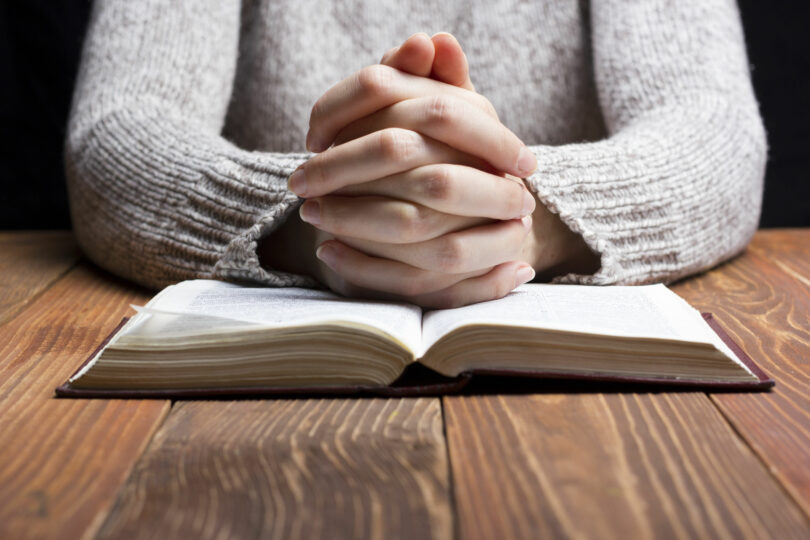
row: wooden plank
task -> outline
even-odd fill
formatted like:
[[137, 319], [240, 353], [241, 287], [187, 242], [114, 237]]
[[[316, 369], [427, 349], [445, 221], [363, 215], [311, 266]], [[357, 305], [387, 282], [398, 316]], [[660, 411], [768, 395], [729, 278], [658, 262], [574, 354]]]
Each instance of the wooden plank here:
[[0, 538], [91, 538], [109, 509], [115, 496], [169, 408], [168, 402], [79, 400], [51, 400], [27, 405], [30, 409], [26, 414], [16, 417], [14, 425], [8, 428], [3, 423], [0, 443]]
[[446, 454], [439, 399], [419, 399], [373, 399], [289, 400], [238, 402], [184, 402], [176, 405], [132, 474], [100, 532], [99, 538], [331, 538], [451, 538], [452, 522]]
[[87, 266], [79, 265], [30, 303], [26, 308], [0, 328], [0, 538], [88, 538], [94, 534], [136, 460], [167, 413], [168, 401], [58, 400], [53, 398], [53, 388], [67, 378], [129, 310], [128, 304], [145, 300], [146, 294]]
[[69, 231], [35, 231], [31, 232], [0, 232], [0, 324], [14, 316], [33, 298], [39, 294], [77, 263], [80, 255], [72, 235]]
[[810, 528], [802, 513], [702, 393], [675, 393], [671, 394], [568, 394], [450, 397], [444, 398], [445, 418], [460, 538], [807, 538]]
[[48, 399], [52, 397], [54, 387], [64, 381], [99, 344], [123, 317], [133, 313], [130, 304], [142, 304], [148, 300], [150, 293], [131, 285], [87, 264], [80, 264], [34, 301], [19, 315], [0, 328], [0, 400], [4, 401], [3, 412], [14, 401], [18, 402], [24, 399]]
[[810, 229], [772, 229], [759, 231], [749, 246], [748, 251], [767, 257], [770, 262], [808, 287], [810, 287]]
[[673, 289], [701, 310], [714, 312], [727, 331], [759, 365], [777, 381], [773, 392], [761, 394], [715, 394], [712, 399], [805, 511], [810, 516], [810, 285], [799, 276], [810, 279], [810, 274], [803, 274], [802, 253], [807, 253], [807, 245], [779, 244], [786, 236], [777, 234], [758, 234], [750, 250], [736, 260], [698, 278], [676, 285]]

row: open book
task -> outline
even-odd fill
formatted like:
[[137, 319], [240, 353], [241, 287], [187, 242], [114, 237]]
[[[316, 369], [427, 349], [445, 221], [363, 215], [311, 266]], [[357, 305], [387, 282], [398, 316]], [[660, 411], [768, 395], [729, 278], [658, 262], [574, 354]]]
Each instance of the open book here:
[[193, 280], [166, 287], [130, 319], [56, 393], [67, 396], [118, 395], [124, 396], [211, 395], [219, 393], [263, 393], [322, 390], [328, 392], [387, 387], [399, 379], [411, 364], [418, 362], [452, 381], [468, 378], [470, 373], [502, 373], [564, 378], [585, 378], [763, 389], [774, 384], [726, 336], [720, 337], [717, 326], [664, 286], [606, 287], [530, 284], [521, 286], [505, 298], [454, 309], [425, 311], [414, 305], [347, 299], [322, 290], [247, 287], [209, 280]]

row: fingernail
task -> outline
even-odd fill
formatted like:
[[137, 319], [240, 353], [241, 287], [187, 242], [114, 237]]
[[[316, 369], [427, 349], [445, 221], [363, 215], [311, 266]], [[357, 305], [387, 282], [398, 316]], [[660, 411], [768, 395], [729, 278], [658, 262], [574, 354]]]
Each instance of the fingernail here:
[[536, 158], [532, 152], [525, 146], [520, 149], [517, 165], [517, 167], [523, 177], [527, 176], [537, 168], [537, 163]]
[[315, 136], [313, 136], [309, 141], [307, 147], [311, 152], [318, 153], [322, 152], [327, 149], [329, 145], [322, 143], [324, 142]]
[[316, 257], [328, 265], [333, 267], [337, 254], [335, 248], [330, 244], [323, 244], [317, 248], [316, 253]]
[[321, 221], [320, 216], [320, 204], [316, 201], [312, 200], [308, 200], [300, 207], [300, 215], [302, 220], [313, 225], [320, 225]]
[[535, 208], [535, 203], [534, 198], [528, 190], [524, 191], [522, 210], [521, 211], [521, 216], [530, 216]]
[[317, 137], [313, 135], [312, 131], [308, 131], [306, 138], [306, 150], [317, 153], [323, 150], [321, 141]]
[[517, 271], [515, 275], [515, 288], [530, 281], [535, 277], [535, 272], [531, 266], [525, 265], [520, 267]]
[[288, 183], [288, 188], [292, 191], [297, 195], [302, 197], [306, 195], [307, 184], [305, 171], [302, 169], [296, 169], [290, 177]]
[[530, 229], [532, 225], [532, 219], [531, 215], [527, 215], [521, 219], [521, 222], [526, 230]]

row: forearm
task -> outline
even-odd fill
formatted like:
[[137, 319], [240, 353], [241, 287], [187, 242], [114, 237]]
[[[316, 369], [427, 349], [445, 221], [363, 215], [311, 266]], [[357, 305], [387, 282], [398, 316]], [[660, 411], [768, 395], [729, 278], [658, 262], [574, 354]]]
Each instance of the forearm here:
[[757, 227], [766, 154], [765, 135], [751, 88], [738, 13], [730, 2], [612, 2], [596, 2], [592, 8], [594, 66], [603, 114], [611, 135], [603, 141], [554, 147], [533, 146], [540, 167], [527, 181], [542, 201], [601, 256], [601, 267], [595, 275], [570, 275], [564, 280], [588, 283], [636, 283], [673, 280], [711, 266], [741, 251]]
[[604, 142], [557, 147], [534, 147], [541, 167], [528, 181], [540, 200], [561, 218], [571, 230], [577, 232], [601, 258], [601, 266], [597, 274], [569, 276], [564, 281], [602, 284], [671, 281], [712, 266], [741, 251], [757, 227], [766, 150], [761, 124], [748, 118], [738, 118], [718, 105], [702, 109], [676, 109], [658, 118], [648, 117], [631, 131], [621, 133]]
[[161, 287], [173, 281], [197, 277], [258, 280], [270, 284], [288, 284], [296, 281], [289, 276], [272, 274], [261, 268], [255, 251], [257, 240], [270, 233], [296, 205], [298, 199], [286, 190], [287, 177], [308, 155], [245, 152], [219, 136], [228, 105], [237, 51], [239, 24], [239, 1], [181, 3], [159, 0], [136, 3], [99, 0], [94, 6], [70, 118], [65, 151], [69, 192], [75, 232], [85, 252], [100, 265], [129, 279], [151, 287]]
[[244, 152], [214, 136], [198, 134], [187, 123], [175, 124], [165, 117], [143, 116], [144, 110], [126, 109], [110, 115], [94, 125], [83, 146], [69, 147], [66, 152], [66, 166], [74, 230], [84, 251], [92, 260], [111, 271], [144, 285], [157, 288], [178, 280], [205, 277], [257, 280], [269, 284], [290, 284], [290, 279], [269, 273], [260, 267], [255, 251], [257, 240], [272, 232], [286, 215], [295, 211], [298, 199], [286, 190], [286, 179], [295, 166], [306, 159], [306, 155], [276, 155]]

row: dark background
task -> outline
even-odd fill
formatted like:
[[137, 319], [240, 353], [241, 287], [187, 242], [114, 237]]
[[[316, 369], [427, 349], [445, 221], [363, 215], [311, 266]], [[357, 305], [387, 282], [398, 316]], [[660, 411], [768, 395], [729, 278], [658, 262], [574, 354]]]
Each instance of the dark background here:
[[[91, 4], [90, 0], [0, 0], [0, 229], [66, 228], [70, 226], [62, 164], [62, 147], [73, 82], [80, 54], [81, 41]], [[767, 2], [760, 0], [739, 0], [752, 68], [754, 85], [765, 121], [770, 149], [761, 227], [810, 226], [810, 2], [790, 0]]]

